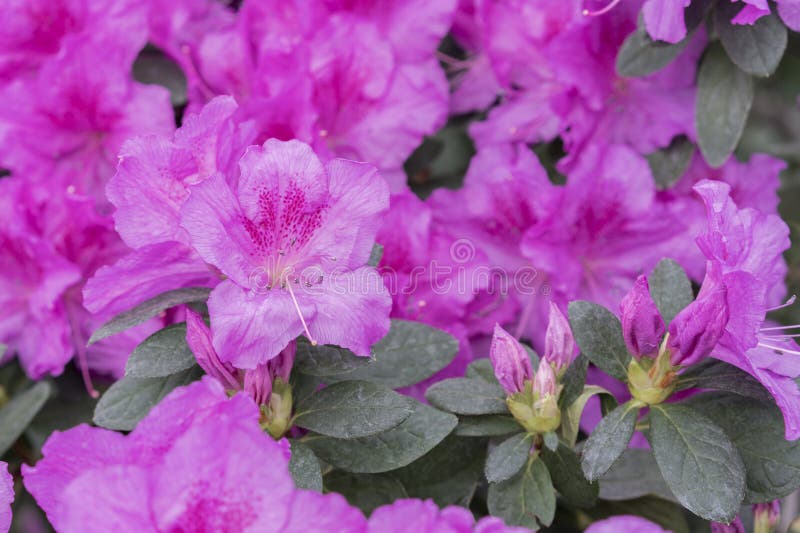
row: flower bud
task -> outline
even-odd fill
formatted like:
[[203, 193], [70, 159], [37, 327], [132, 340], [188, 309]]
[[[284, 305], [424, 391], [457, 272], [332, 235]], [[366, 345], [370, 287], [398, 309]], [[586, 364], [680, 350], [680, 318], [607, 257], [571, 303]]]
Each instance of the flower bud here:
[[650, 293], [647, 278], [643, 275], [638, 277], [632, 289], [625, 295], [620, 304], [623, 335], [624, 340], [629, 352], [637, 359], [644, 357], [654, 358], [657, 354], [662, 340], [666, 332], [666, 327], [659, 311]]
[[533, 372], [530, 359], [524, 347], [512, 336], [496, 323], [490, 349], [490, 357], [495, 374], [501, 385], [510, 396], [525, 390], [525, 382], [533, 379]]
[[737, 516], [730, 524], [726, 524], [715, 522], [711, 522], [710, 528], [712, 533], [745, 533], [746, 531], [741, 521], [741, 519]]
[[273, 380], [269, 403], [261, 406], [261, 425], [273, 438], [277, 440], [281, 439], [290, 427], [292, 407], [293, 400], [291, 386], [281, 378], [279, 377]]
[[672, 354], [672, 364], [688, 366], [698, 362], [710, 354], [723, 334], [727, 325], [729, 317], [729, 311], [727, 303], [727, 289], [722, 280], [721, 268], [717, 262], [708, 262], [706, 275], [696, 300], [680, 312], [670, 324], [668, 345]]
[[543, 397], [549, 395], [555, 395], [557, 390], [557, 383], [556, 376], [551, 365], [545, 360], [541, 361], [534, 377], [533, 386], [533, 390], [534, 398], [539, 397]]
[[775, 500], [768, 503], [755, 504], [753, 507], [754, 523], [754, 533], [774, 533], [780, 519], [780, 500]]
[[199, 366], [209, 375], [221, 382], [226, 389], [239, 391], [241, 387], [236, 375], [236, 370], [231, 364], [222, 362], [212, 344], [212, 338], [210, 329], [205, 323], [200, 315], [188, 307], [185, 308], [187, 329], [186, 338], [187, 344], [193, 353]]
[[531, 433], [543, 434], [557, 429], [561, 420], [561, 414], [558, 405], [558, 399], [560, 391], [553, 368], [547, 361], [542, 359], [532, 382], [527, 382], [525, 391], [511, 395], [507, 400], [507, 404], [511, 413], [520, 424]]
[[546, 332], [544, 360], [548, 361], [554, 365], [557, 373], [561, 374], [571, 363], [574, 360], [576, 351], [576, 343], [567, 319], [555, 303], [551, 301], [550, 305], [549, 320]]
[[677, 383], [677, 372], [671, 364], [669, 352], [663, 348], [655, 359], [646, 358], [638, 359], [631, 359], [627, 372], [628, 388], [634, 398], [648, 405], [655, 405], [663, 402], [672, 394]]

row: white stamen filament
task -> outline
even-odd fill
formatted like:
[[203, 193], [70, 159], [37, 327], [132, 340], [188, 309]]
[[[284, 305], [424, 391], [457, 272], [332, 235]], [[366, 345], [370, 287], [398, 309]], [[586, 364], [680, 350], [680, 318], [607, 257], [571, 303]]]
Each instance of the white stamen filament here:
[[766, 309], [767, 312], [773, 311], [790, 306], [794, 304], [796, 300], [796, 295], [792, 295], [784, 304]]
[[292, 289], [291, 283], [287, 278], [286, 286], [293, 302], [294, 306], [303, 326], [306, 335], [310, 342], [311, 342], [312, 346], [316, 346], [318, 344], [311, 334], [304, 318], [302, 315], [300, 308]]
[[783, 353], [796, 355], [800, 355], [800, 351], [788, 349], [783, 347], [780, 347], [769, 344], [763, 342], [759, 342], [758, 345], [767, 348]]
[[621, 0], [613, 0], [603, 8], [595, 11], [591, 11], [587, 9], [583, 9], [582, 14], [585, 16], [599, 16], [604, 14], [608, 12], [616, 6]]

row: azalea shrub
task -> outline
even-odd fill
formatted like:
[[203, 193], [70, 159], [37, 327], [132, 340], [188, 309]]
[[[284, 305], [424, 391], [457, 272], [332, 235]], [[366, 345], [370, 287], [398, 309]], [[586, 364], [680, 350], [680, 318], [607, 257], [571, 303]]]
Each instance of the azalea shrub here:
[[800, 203], [799, 0], [5, 0], [0, 9], [0, 532], [227, 532], [490, 533], [535, 531], [609, 533], [800, 531], [800, 366], [797, 251], [792, 246]]

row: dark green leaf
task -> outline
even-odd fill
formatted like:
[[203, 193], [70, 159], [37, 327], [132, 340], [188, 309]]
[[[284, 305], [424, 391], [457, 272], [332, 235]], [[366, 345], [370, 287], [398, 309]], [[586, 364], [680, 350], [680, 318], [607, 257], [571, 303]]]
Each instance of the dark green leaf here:
[[466, 378], [475, 378], [482, 379], [487, 382], [499, 386], [499, 383], [495, 375], [491, 362], [489, 358], [481, 358], [473, 361], [468, 365], [465, 374]]
[[349, 439], [374, 435], [395, 427], [411, 415], [414, 409], [413, 401], [383, 386], [364, 381], [344, 381], [324, 388], [309, 396], [297, 405], [294, 425], [325, 435], [342, 439]]
[[23, 433], [37, 414], [45, 404], [51, 392], [51, 387], [49, 383], [41, 380], [28, 389], [16, 395], [0, 409], [0, 457], [6, 452]]
[[711, 419], [722, 428], [739, 451], [746, 470], [746, 502], [751, 503], [760, 503], [782, 498], [800, 487], [800, 447], [798, 441], [787, 441], [784, 437], [784, 424], [781, 412], [773, 402], [760, 402], [744, 397], [727, 393], [706, 393], [691, 397], [687, 403]]
[[467, 505], [478, 484], [482, 478], [487, 443], [486, 439], [460, 438], [451, 434], [425, 455], [407, 466], [389, 473], [402, 483], [410, 497], [425, 499], [431, 498], [441, 507], [457, 504]]
[[295, 483], [298, 488], [322, 492], [323, 488], [323, 483], [321, 469], [319, 461], [316, 456], [310, 448], [301, 442], [294, 440], [291, 443], [291, 457], [289, 463], [289, 470]]
[[369, 364], [356, 369], [345, 375], [332, 376], [334, 380], [362, 380], [374, 382], [394, 389], [409, 386], [420, 382], [430, 377], [450, 363], [458, 352], [458, 341], [447, 333], [420, 323], [401, 320], [392, 320], [390, 330], [384, 338], [372, 347], [373, 359]]
[[503, 519], [507, 525], [525, 527], [537, 530], [539, 521], [546, 526], [553, 522], [556, 507], [555, 492], [547, 467], [541, 460], [533, 459], [528, 461], [523, 470], [511, 479], [495, 484], [490, 484], [487, 502], [490, 513]]
[[88, 344], [91, 344], [120, 332], [124, 331], [144, 322], [165, 310], [180, 304], [194, 302], [205, 301], [210, 293], [210, 289], [203, 287], [191, 287], [178, 289], [166, 292], [142, 303], [130, 310], [116, 316], [96, 330], [90, 337]]
[[314, 346], [303, 340], [298, 342], [294, 368], [299, 373], [315, 376], [324, 377], [347, 374], [359, 368], [367, 366], [373, 362], [371, 358], [358, 356], [346, 349], [330, 345], [318, 345]]
[[523, 430], [513, 417], [501, 415], [485, 415], [471, 416], [465, 415], [459, 417], [459, 423], [455, 430], [455, 435], [466, 437], [479, 437], [502, 436], [517, 432]]
[[160, 51], [148, 46], [139, 55], [133, 64], [132, 75], [135, 80], [145, 84], [158, 84], [168, 89], [170, 93], [170, 98], [172, 106], [179, 106], [185, 104], [187, 100], [187, 85], [186, 78], [181, 67]]
[[152, 334], [136, 347], [128, 359], [125, 370], [125, 375], [140, 378], [151, 378], [167, 376], [190, 368], [196, 365], [196, 360], [186, 341], [186, 322], [171, 325]]
[[754, 378], [745, 372], [729, 364], [718, 360], [708, 359], [687, 369], [679, 378], [677, 390], [682, 390], [694, 388], [721, 390], [762, 401], [771, 402], [772, 398], [768, 391]]
[[591, 507], [595, 504], [598, 494], [598, 484], [587, 481], [583, 474], [579, 458], [574, 451], [567, 447], [562, 443], [560, 443], [554, 451], [543, 447], [540, 457], [547, 467], [551, 476], [555, 488], [567, 502], [578, 507], [585, 508]]
[[730, 522], [734, 518], [745, 495], [745, 469], [739, 454], [722, 429], [705, 416], [688, 407], [676, 404], [663, 404], [650, 407], [650, 426], [649, 438], [658, 466], [670, 489], [683, 506], [705, 519], [720, 522]]
[[594, 480], [606, 473], [625, 450], [632, 436], [640, 408], [641, 407], [632, 401], [618, 407], [602, 419], [600, 423], [595, 427], [585, 444], [582, 453], [582, 469], [588, 480]]
[[516, 474], [527, 462], [531, 454], [532, 436], [527, 433], [523, 432], [510, 437], [499, 445], [491, 449], [486, 460], [485, 471], [485, 475], [488, 481], [493, 483], [507, 480]]
[[603, 307], [588, 301], [574, 301], [569, 303], [569, 320], [571, 328], [582, 353], [588, 357], [591, 362], [610, 375], [624, 381], [627, 375], [627, 368], [631, 358], [623, 339], [620, 321], [615, 315]]
[[499, 385], [493, 385], [481, 379], [461, 378], [452, 378], [435, 383], [426, 392], [425, 397], [434, 406], [457, 414], [472, 415], [495, 414], [507, 414], [508, 410], [505, 401], [505, 393]]
[[688, 39], [675, 44], [671, 44], [651, 39], [644, 28], [640, 28], [629, 35], [623, 43], [617, 55], [616, 62], [617, 73], [625, 77], [640, 77], [649, 75], [660, 70], [677, 57], [686, 46]]
[[416, 404], [414, 412], [396, 428], [373, 436], [346, 440], [320, 436], [311, 437], [306, 442], [320, 459], [340, 469], [357, 473], [378, 473], [396, 469], [407, 465], [425, 454], [440, 442], [453, 430], [457, 423], [457, 417], [422, 404]]
[[680, 265], [672, 259], [663, 259], [656, 266], [648, 278], [650, 292], [660, 312], [665, 323], [669, 325], [676, 315], [693, 301], [694, 297], [690, 280]]
[[741, 70], [731, 62], [720, 45], [712, 44], [708, 49], [699, 69], [698, 78], [698, 86], [695, 118], [699, 144], [702, 154], [709, 165], [716, 168], [724, 164], [737, 145], [743, 131], [752, 104], [754, 93], [754, 83], [752, 77]]
[[144, 378], [124, 377], [112, 385], [103, 395], [97, 404], [94, 415], [94, 421], [97, 425], [108, 429], [128, 431], [133, 429], [143, 417], [170, 392], [177, 387], [186, 385], [199, 379], [203, 374], [201, 369], [196, 366], [187, 370], [168, 376], [157, 378]]
[[570, 365], [564, 375], [562, 382], [564, 387], [559, 398], [559, 406], [562, 410], [570, 406], [581, 394], [585, 385], [589, 359], [581, 353]]
[[786, 48], [788, 39], [787, 30], [776, 14], [770, 14], [762, 17], [752, 24], [734, 24], [730, 21], [741, 11], [741, 7], [731, 2], [720, 2], [716, 7], [714, 16], [715, 26], [721, 42], [730, 59], [743, 71], [749, 74], [762, 77], [771, 75], [777, 68]]
[[352, 505], [358, 508], [367, 515], [371, 514], [378, 507], [394, 502], [395, 500], [409, 497], [401, 483], [389, 474], [356, 474], [340, 471], [334, 471], [324, 477], [324, 484], [327, 491], [341, 494]]
[[668, 189], [678, 181], [684, 174], [688, 168], [696, 149], [695, 145], [685, 136], [680, 136], [673, 139], [669, 146], [658, 150], [647, 155], [647, 159], [651, 169], [655, 182], [659, 189]]
[[382, 257], [384, 251], [384, 247], [376, 242], [371, 251], [369, 259], [367, 263], [370, 266], [375, 267], [379, 264]]
[[600, 497], [607, 500], [625, 500], [648, 495], [655, 495], [669, 500], [676, 501], [658, 469], [655, 458], [650, 450], [632, 448], [626, 450], [618, 459], [607, 473], [600, 478]]

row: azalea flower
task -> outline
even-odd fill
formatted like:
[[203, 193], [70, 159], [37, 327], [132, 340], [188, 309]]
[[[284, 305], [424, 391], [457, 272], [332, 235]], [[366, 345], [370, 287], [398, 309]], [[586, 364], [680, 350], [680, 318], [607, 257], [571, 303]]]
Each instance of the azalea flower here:
[[7, 468], [7, 463], [0, 461], [0, 533], [7, 533], [10, 528], [12, 516], [11, 505], [14, 500], [14, 487], [13, 478]]
[[380, 216], [388, 206], [388, 190], [371, 165], [336, 159], [323, 166], [310, 147], [300, 142], [269, 140], [261, 147], [249, 147], [241, 159], [238, 185], [232, 186], [219, 172], [191, 187], [190, 195], [181, 208], [181, 223], [198, 255], [227, 277], [212, 292], [208, 302], [215, 350], [239, 368], [254, 368], [279, 354], [296, 337], [304, 333], [311, 343], [337, 344], [359, 355], [369, 355], [370, 347], [388, 332], [391, 300], [374, 268], [365, 266], [372, 250]]
[[449, 506], [441, 509], [431, 500], [400, 499], [390, 504], [378, 508], [370, 515], [366, 533], [523, 533], [529, 531], [524, 528], [506, 526], [499, 518], [488, 516], [483, 518], [476, 523], [472, 513], [463, 507], [455, 506]]
[[617, 515], [601, 520], [592, 523], [585, 531], [585, 533], [617, 533], [621, 531], [635, 531], [641, 533], [670, 533], [658, 525], [644, 518], [633, 515]]
[[189, 530], [280, 532], [323, 531], [362, 532], [365, 526], [364, 516], [337, 494], [323, 495], [315, 492], [296, 489], [288, 470], [287, 444], [274, 441], [258, 425], [259, 411], [249, 396], [238, 394], [229, 399], [223, 387], [210, 376], [172, 392], [128, 435], [83, 425], [53, 434], [43, 447], [43, 458], [34, 466], [22, 466], [25, 486], [45, 512], [52, 526], [61, 533], [124, 531], [147, 532]]
[[[772, 326], [764, 322], [767, 312], [791, 304], [794, 298], [784, 305], [777, 305], [783, 293], [786, 265], [781, 253], [789, 247], [788, 228], [778, 216], [760, 213], [752, 208], [739, 208], [729, 196], [730, 186], [720, 182], [702, 181], [694, 187], [707, 206], [708, 230], [696, 240], [710, 263], [698, 298], [678, 315], [670, 326], [671, 346], [683, 363], [696, 361], [706, 354], [734, 365], [752, 375], [772, 394], [784, 417], [787, 440], [800, 438], [800, 390], [795, 380], [800, 374], [800, 350], [794, 341], [793, 326]], [[718, 336], [718, 342], [712, 342], [714, 336]]]

